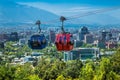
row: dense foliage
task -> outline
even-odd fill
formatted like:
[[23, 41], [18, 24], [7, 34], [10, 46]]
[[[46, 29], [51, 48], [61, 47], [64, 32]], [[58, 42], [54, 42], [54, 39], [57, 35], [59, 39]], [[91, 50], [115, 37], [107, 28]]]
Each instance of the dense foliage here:
[[[62, 53], [63, 52], [56, 52], [54, 47], [50, 49], [47, 48], [40, 51], [45, 53], [45, 56], [41, 57], [37, 62], [36, 65], [34, 65], [31, 63], [26, 63], [23, 65], [16, 64], [16, 65], [11, 64], [9, 60], [4, 60], [3, 57], [7, 57], [5, 55], [8, 55], [12, 54], [12, 55], [16, 53], [17, 55], [15, 56], [19, 56], [19, 54], [23, 54], [25, 52], [31, 52], [31, 50], [26, 47], [28, 46], [23, 46], [19, 48], [18, 47], [14, 48], [11, 44], [12, 43], [6, 43], [9, 45], [5, 47], [6, 51], [4, 52], [5, 56], [0, 57], [0, 65], [1, 63], [0, 70], [0, 80], [119, 80], [120, 78], [120, 49], [116, 50], [118, 51], [110, 57], [102, 58], [100, 60], [92, 61], [88, 60], [84, 62], [82, 62], [79, 60], [73, 60], [65, 62], [60, 59], [63, 58]], [[18, 51], [18, 54], [15, 52]], [[25, 49], [22, 49], [23, 48]]]

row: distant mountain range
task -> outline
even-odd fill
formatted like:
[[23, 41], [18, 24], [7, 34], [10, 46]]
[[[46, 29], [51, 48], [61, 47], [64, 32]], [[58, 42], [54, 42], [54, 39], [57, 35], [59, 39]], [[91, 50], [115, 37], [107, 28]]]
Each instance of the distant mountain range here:
[[[25, 23], [29, 22], [28, 23], [32, 22], [33, 24], [36, 20], [40, 19], [38, 20], [41, 20], [41, 22], [46, 22], [50, 20], [50, 21], [56, 19], [60, 20], [59, 19], [59, 15], [58, 17], [57, 15], [45, 10], [36, 8], [35, 7], [31, 7], [26, 5], [19, 4], [15, 2], [11, 1], [13, 0], [8, 1], [10, 0], [0, 0], [0, 24], [3, 23]], [[67, 23], [70, 24], [120, 24], [120, 18], [119, 13], [120, 15], [120, 8], [119, 10], [115, 10], [110, 12], [106, 12], [104, 15], [104, 13], [96, 14], [88, 16], [80, 17], [79, 19], [75, 19], [67, 21], [66, 20], [66, 25]]]
[[58, 16], [50, 12], [40, 9], [34, 8], [35, 7], [30, 7], [25, 5], [21, 5], [11, 1], [7, 0], [0, 0], [0, 23], [10, 23], [8, 22], [12, 23], [15, 22], [13, 23], [18, 22], [34, 22], [39, 19], [40, 21], [41, 19], [41, 22], [52, 20], [56, 18], [58, 18]]
[[[82, 24], [100, 24], [104, 25], [109, 24], [120, 24], [120, 16], [116, 15], [118, 14], [115, 15], [115, 14], [116, 12], [120, 13], [120, 10], [115, 10], [117, 11], [110, 12], [108, 12], [104, 14], [105, 13], [102, 13], [98, 14], [100, 13], [96, 14], [87, 16], [81, 17], [77, 19], [73, 19], [72, 22], [75, 24], [79, 24], [77, 23]], [[114, 15], [112, 15], [113, 13]]]

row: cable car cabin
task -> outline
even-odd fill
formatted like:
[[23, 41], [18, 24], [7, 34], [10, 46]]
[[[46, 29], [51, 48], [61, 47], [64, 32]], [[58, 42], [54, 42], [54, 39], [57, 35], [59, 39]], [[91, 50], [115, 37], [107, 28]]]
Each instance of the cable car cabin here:
[[46, 39], [44, 35], [45, 34], [39, 34], [41, 35], [38, 34], [36, 35], [31, 36], [30, 40], [28, 40], [28, 46], [32, 49], [41, 49], [45, 48], [47, 44]]
[[56, 37], [55, 41], [56, 47], [58, 51], [68, 51], [72, 50], [74, 45], [74, 41], [72, 35], [73, 34], [67, 33], [59, 33], [61, 34], [57, 34]]

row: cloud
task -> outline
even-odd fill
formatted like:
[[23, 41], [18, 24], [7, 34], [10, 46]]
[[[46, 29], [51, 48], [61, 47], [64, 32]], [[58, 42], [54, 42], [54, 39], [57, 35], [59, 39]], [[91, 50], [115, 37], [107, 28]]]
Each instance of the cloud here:
[[69, 16], [73, 14], [80, 13], [84, 13], [90, 11], [97, 10], [97, 8], [94, 8], [89, 6], [85, 6], [81, 5], [81, 6], [78, 4], [52, 4], [48, 3], [34, 2], [29, 2], [25, 3], [19, 3], [22, 4], [34, 7], [46, 10], [56, 14], [59, 15]]
[[46, 3], [36, 2], [29, 2], [25, 3], [22, 2], [18, 4], [21, 4], [31, 6], [36, 8], [43, 9], [50, 12], [60, 15], [59, 13], [62, 12], [60, 11], [66, 9], [63, 7], [58, 6], [60, 5]]
[[95, 11], [99, 9], [99, 8], [88, 7], [87, 5], [87, 7], [83, 6], [78, 6], [80, 7], [74, 7], [70, 8], [67, 10], [62, 11], [62, 13], [70, 14], [68, 13], [76, 14], [80, 13], [81, 14], [86, 13], [91, 11]]
[[55, 4], [61, 3], [64, 4], [62, 3], [69, 4], [87, 4], [93, 5], [97, 5], [101, 6], [99, 5], [104, 6], [113, 6], [120, 5], [120, 0], [14, 0], [12, 1], [26, 2], [41, 2]]
[[[19, 3], [22, 4], [38, 8], [46, 10], [56, 14], [60, 16], [62, 15], [63, 16], [67, 17], [72, 16], [76, 16], [74, 17], [79, 16], [85, 16], [80, 18], [84, 20], [83, 21], [85, 20], [86, 21], [88, 20], [90, 22], [93, 16], [94, 20], [95, 18], [97, 22], [97, 19], [99, 23], [101, 20], [101, 24], [103, 21], [101, 17], [104, 15], [104, 21], [106, 18], [106, 22], [108, 20], [108, 22], [111, 21], [107, 19], [114, 18], [113, 22], [114, 21], [120, 20], [119, 13], [120, 15], [120, 10], [116, 10], [105, 12], [103, 9], [103, 13], [101, 10], [100, 14], [96, 15], [95, 13], [98, 13], [94, 11], [107, 8], [110, 8], [108, 7], [94, 6], [86, 5], [72, 4], [53, 4], [47, 3], [33, 2], [29, 2], [25, 3]], [[84, 17], [88, 14], [92, 14], [93, 13], [94, 15], [86, 17]], [[99, 11], [98, 12], [99, 14]]]

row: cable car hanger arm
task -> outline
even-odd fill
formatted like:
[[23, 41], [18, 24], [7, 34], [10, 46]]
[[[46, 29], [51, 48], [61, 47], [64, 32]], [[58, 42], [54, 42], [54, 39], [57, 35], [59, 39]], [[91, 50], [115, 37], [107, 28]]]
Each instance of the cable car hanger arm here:
[[40, 24], [41, 24], [40, 20], [37, 20], [35, 24], [38, 25], [39, 33], [41, 33], [41, 31]]

